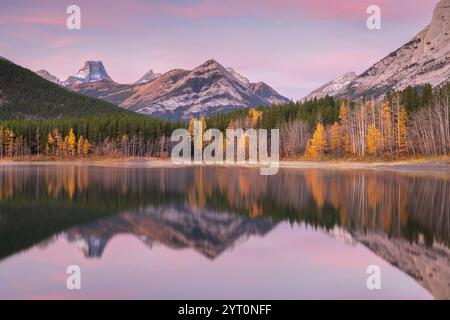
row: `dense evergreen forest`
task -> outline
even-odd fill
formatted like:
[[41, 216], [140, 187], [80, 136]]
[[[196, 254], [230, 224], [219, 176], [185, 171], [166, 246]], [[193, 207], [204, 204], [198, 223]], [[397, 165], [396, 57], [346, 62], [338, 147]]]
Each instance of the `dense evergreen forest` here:
[[[372, 158], [395, 159], [408, 157], [449, 155], [450, 151], [450, 84], [433, 90], [430, 85], [388, 93], [383, 101], [366, 100], [359, 102], [338, 101], [331, 97], [274, 106], [239, 110], [214, 116], [204, 120], [207, 128], [216, 128], [224, 132], [228, 128], [280, 129], [280, 151], [283, 158], [325, 159], [344, 158], [361, 159]], [[97, 156], [102, 157], [168, 157], [174, 144], [170, 140], [171, 133], [178, 128], [188, 128], [191, 124], [180, 122], [170, 122], [129, 112], [105, 102], [76, 94], [40, 78], [30, 71], [0, 59], [0, 152], [0, 158], [42, 157], [55, 159]]]
[[58, 85], [48, 81], [42, 78], [33, 72], [5, 60], [0, 59], [0, 119], [45, 119], [65, 117], [77, 117], [110, 114], [122, 115], [128, 112], [119, 107], [104, 101], [92, 98], [72, 92]]

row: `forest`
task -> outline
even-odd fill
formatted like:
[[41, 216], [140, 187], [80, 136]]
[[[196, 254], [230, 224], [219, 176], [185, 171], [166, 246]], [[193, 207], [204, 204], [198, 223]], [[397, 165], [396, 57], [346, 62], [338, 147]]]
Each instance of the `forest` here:
[[[216, 128], [222, 131], [228, 128], [280, 129], [280, 155], [285, 159], [383, 159], [388, 160], [421, 157], [434, 157], [450, 155], [450, 84], [434, 89], [429, 85], [418, 88], [408, 88], [399, 92], [388, 92], [383, 101], [365, 100], [358, 102], [340, 101], [328, 96], [324, 98], [267, 107], [244, 109], [217, 115], [203, 120], [206, 128]], [[65, 159], [96, 157], [169, 157], [171, 149], [175, 143], [170, 141], [171, 132], [178, 128], [189, 128], [193, 123], [179, 122], [171, 122], [128, 112], [119, 113], [115, 111], [110, 113], [64, 117], [53, 119], [10, 119], [0, 120], [0, 158], [22, 158]]]

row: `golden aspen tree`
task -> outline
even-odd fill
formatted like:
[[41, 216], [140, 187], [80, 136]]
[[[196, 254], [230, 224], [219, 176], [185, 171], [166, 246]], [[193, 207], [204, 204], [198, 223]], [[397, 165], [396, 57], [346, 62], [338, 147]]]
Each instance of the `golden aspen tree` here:
[[83, 154], [84, 140], [83, 135], [80, 135], [79, 140], [78, 138], [77, 149], [77, 154], [78, 156], [82, 156]]
[[400, 107], [397, 118], [397, 138], [398, 156], [402, 156], [406, 155], [407, 149], [407, 115], [406, 111], [404, 107]]
[[192, 138], [194, 134], [194, 124], [196, 120], [197, 122], [197, 119], [195, 118], [191, 118], [193, 119], [190, 119], [188, 127], [188, 130], [191, 136]]
[[373, 124], [372, 124], [368, 126], [367, 131], [366, 142], [367, 146], [367, 152], [371, 155], [375, 156], [379, 153], [378, 152], [382, 145], [382, 134], [380, 130]]
[[206, 129], [206, 120], [203, 118], [198, 119], [196, 118], [192, 118], [189, 123], [188, 130], [192, 138], [194, 135], [194, 127], [195, 121], [200, 121], [201, 123], [201, 130], [202, 130], [201, 134], [203, 134]]
[[68, 147], [67, 145], [69, 155], [71, 155], [71, 156], [75, 154], [76, 142], [76, 136], [75, 136], [73, 128], [71, 128], [67, 137], [67, 141]]
[[305, 153], [305, 157], [309, 159], [318, 159], [322, 158], [323, 155], [327, 146], [326, 141], [325, 129], [323, 125], [320, 123], [318, 123], [312, 137], [308, 142], [307, 148]]
[[82, 155], [86, 157], [89, 153], [91, 145], [90, 144], [88, 139], [85, 139], [83, 145], [82, 152], [84, 154]]
[[[189, 123], [189, 127], [188, 130], [192, 138], [193, 143], [196, 147], [201, 148], [205, 147], [206, 143], [207, 142], [202, 139], [203, 135], [206, 130], [206, 120], [203, 118], [198, 119], [194, 118], [192, 118]], [[195, 139], [194, 136], [195, 131], [194, 133], [195, 128], [194, 126], [196, 121], [200, 121], [201, 125], [200, 131], [199, 133], [201, 138], [199, 139]], [[161, 142], [165, 143], [164, 139], [162, 139]]]
[[249, 116], [251, 117], [252, 127], [255, 128], [258, 122], [258, 120], [262, 119], [262, 111], [259, 111], [254, 108], [251, 108], [249, 111]]
[[344, 102], [342, 102], [339, 112], [339, 120], [340, 126], [341, 140], [342, 150], [347, 154], [351, 154], [352, 150], [350, 141], [350, 137], [349, 120], [348, 115], [349, 111], [348, 108]]
[[339, 154], [341, 150], [341, 139], [340, 132], [341, 132], [339, 123], [337, 122], [336, 122], [331, 126], [330, 131], [330, 136], [329, 143], [331, 151], [335, 154]]

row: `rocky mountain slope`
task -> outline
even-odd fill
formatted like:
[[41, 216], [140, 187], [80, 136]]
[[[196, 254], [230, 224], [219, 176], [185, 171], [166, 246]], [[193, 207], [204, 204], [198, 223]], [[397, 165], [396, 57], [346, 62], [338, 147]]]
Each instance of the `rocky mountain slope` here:
[[364, 245], [380, 257], [391, 264], [412, 277], [423, 287], [431, 293], [435, 299], [439, 299], [446, 300], [450, 299], [450, 284], [447, 280], [450, 279], [450, 249], [446, 246], [435, 243], [432, 247], [428, 247], [423, 243], [415, 243], [402, 239], [390, 238], [384, 235], [371, 232], [363, 233], [356, 232], [354, 235], [356, 240]]
[[191, 71], [183, 71], [174, 73], [176, 80], [171, 75], [168, 79], [163, 76], [157, 79], [158, 83], [151, 82], [146, 86], [139, 87], [133, 95], [119, 104], [123, 107], [141, 113], [155, 115], [167, 118], [178, 119], [178, 118], [187, 119], [196, 116], [208, 116], [216, 113], [249, 107], [266, 105], [270, 104], [267, 100], [252, 91], [233, 76], [222, 66], [214, 60], [209, 60]]
[[[82, 69], [75, 75], [60, 83], [73, 91], [89, 96], [102, 99], [115, 104], [123, 108], [140, 113], [168, 119], [189, 119], [193, 117], [204, 117], [227, 111], [244, 108], [286, 103], [290, 101], [281, 95], [268, 85], [262, 82], [252, 83], [246, 78], [230, 68], [225, 68], [213, 59], [191, 70], [174, 69], [164, 74], [156, 74], [151, 70], [146, 73], [137, 81], [131, 84], [119, 84], [113, 81], [106, 71], [101, 61], [87, 61]], [[45, 71], [39, 71], [40, 76], [56, 83], [57, 79]]]
[[153, 70], [149, 70], [139, 79], [135, 82], [132, 84], [144, 84], [149, 82], [162, 75], [159, 73], [154, 73], [154, 71]]
[[331, 96], [335, 96], [342, 93], [342, 91], [346, 89], [348, 85], [358, 78], [357, 74], [353, 72], [348, 72], [328, 82], [322, 86], [312, 92], [305, 97], [304, 100], [310, 100], [315, 98], [319, 99], [324, 97], [328, 95]]
[[[435, 7], [431, 23], [408, 42], [372, 66], [347, 85], [342, 90], [332, 91], [328, 94], [341, 98], [348, 98], [357, 100], [363, 97], [380, 99], [388, 90], [402, 90], [409, 86], [420, 86], [429, 83], [435, 87], [450, 81], [450, 0], [441, 0]], [[310, 95], [315, 94], [321, 93], [322, 90], [318, 89]]]
[[287, 98], [281, 95], [268, 85], [266, 83], [262, 82], [257, 82], [259, 83], [251, 83], [249, 87], [252, 91], [265, 99], [271, 104], [286, 104], [290, 102], [291, 101]]
[[51, 74], [46, 70], [38, 70], [40, 71], [36, 71], [36, 74], [40, 76], [46, 80], [54, 83], [59, 85], [61, 84], [61, 80], [57, 77]]

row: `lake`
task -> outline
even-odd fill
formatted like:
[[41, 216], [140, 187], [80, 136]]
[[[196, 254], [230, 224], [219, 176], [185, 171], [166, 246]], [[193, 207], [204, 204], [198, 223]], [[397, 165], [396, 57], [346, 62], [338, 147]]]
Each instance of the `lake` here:
[[[0, 165], [0, 299], [116, 299], [348, 299], [450, 299], [450, 174], [442, 172], [400, 172], [373, 170], [282, 169], [274, 176], [261, 176], [259, 169], [214, 167], [161, 168], [109, 167], [86, 165], [12, 165]], [[81, 269], [81, 290], [68, 290], [66, 268], [75, 264]], [[368, 290], [368, 266], [379, 266], [380, 289]]]

